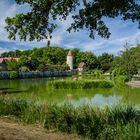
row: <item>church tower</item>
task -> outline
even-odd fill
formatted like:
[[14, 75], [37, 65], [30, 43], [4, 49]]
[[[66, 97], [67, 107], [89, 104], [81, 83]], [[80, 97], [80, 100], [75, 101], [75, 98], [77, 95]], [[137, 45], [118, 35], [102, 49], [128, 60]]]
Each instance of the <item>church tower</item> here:
[[70, 70], [73, 70], [73, 59], [74, 57], [71, 50], [70, 49], [67, 55], [67, 63], [70, 68]]

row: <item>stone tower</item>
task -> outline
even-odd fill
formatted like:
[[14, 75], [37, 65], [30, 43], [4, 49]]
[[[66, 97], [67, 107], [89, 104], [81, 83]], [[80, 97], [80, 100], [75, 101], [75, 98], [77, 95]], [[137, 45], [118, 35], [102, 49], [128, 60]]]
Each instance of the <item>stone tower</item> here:
[[73, 70], [73, 57], [74, 57], [71, 50], [70, 49], [67, 55], [67, 63], [70, 68], [70, 70]]

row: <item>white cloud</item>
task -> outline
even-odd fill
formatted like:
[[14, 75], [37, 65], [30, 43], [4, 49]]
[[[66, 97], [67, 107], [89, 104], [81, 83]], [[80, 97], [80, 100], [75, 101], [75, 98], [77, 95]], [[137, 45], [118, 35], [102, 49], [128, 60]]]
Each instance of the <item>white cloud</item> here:
[[[34, 46], [39, 45], [43, 45], [43, 46], [47, 44], [47, 40], [44, 40], [39, 42], [35, 41], [32, 42], [26, 41], [27, 42], [21, 41], [17, 38], [14, 42], [14, 40], [9, 40], [8, 38], [8, 34], [6, 30], [4, 28], [6, 25], [5, 21], [6, 17], [12, 17], [16, 15], [18, 13], [22, 11], [27, 11], [25, 10], [29, 8], [24, 8], [28, 5], [18, 5], [15, 3], [11, 4], [13, 5], [8, 5], [6, 1], [2, 0], [0, 2], [1, 7], [0, 12], [0, 40], [0, 41], [11, 42], [13, 42], [20, 46], [21, 45], [26, 45], [31, 46], [36, 45]], [[59, 30], [58, 30], [53, 34], [53, 38], [51, 40], [51, 44], [53, 45], [57, 45], [61, 44], [61, 42], [63, 39], [63, 35], [65, 34], [65, 30], [66, 26], [63, 26], [68, 24], [69, 20], [68, 20], [64, 22], [57, 21], [60, 27]]]
[[1, 54], [5, 52], [10, 51], [9, 49], [0, 47], [0, 54]]
[[0, 40], [5, 41], [3, 40], [8, 41], [9, 41], [7, 37], [8, 36], [6, 30], [3, 28], [6, 26], [5, 19], [8, 17], [13, 17], [17, 12], [17, 5], [15, 4], [9, 5], [11, 6], [7, 5], [6, 1], [2, 0], [1, 2], [0, 0], [0, 7], [1, 5], [0, 14], [0, 22], [1, 20], [0, 25]]
[[99, 50], [99, 52], [103, 52], [105, 51], [111, 53], [116, 54], [121, 50], [122, 50], [124, 45], [126, 42], [126, 40], [131, 47], [135, 46], [139, 41], [140, 43], [140, 32], [139, 30], [134, 34], [132, 34], [128, 36], [122, 37], [117, 36], [119, 37], [117, 38], [112, 38], [108, 40], [103, 40], [103, 39], [100, 41], [94, 41], [87, 43], [89, 42], [83, 43], [81, 44], [84, 51], [92, 51], [92, 52], [96, 51], [97, 54]]

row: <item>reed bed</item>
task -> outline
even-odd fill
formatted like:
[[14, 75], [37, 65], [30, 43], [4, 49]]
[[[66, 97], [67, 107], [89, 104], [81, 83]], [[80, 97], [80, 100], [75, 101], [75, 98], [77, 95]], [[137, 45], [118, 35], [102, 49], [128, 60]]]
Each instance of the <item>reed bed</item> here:
[[53, 81], [49, 81], [47, 84], [48, 87], [55, 89], [85, 89], [100, 88], [112, 88], [114, 86], [113, 83], [109, 82], [111, 81], [101, 80], [55, 80]]
[[69, 133], [74, 133], [80, 135], [89, 139], [100, 140], [127, 140], [125, 139], [134, 140], [139, 140], [140, 138], [140, 110], [137, 109], [130, 106], [125, 106], [110, 108], [100, 109], [87, 106], [77, 107], [77, 108], [69, 104], [67, 104], [60, 106], [54, 105], [42, 104], [38, 102], [29, 101], [21, 99], [12, 99], [8, 98], [0, 97], [0, 116], [12, 116], [16, 117], [22, 121], [32, 124], [39, 124], [43, 126], [44, 128]]

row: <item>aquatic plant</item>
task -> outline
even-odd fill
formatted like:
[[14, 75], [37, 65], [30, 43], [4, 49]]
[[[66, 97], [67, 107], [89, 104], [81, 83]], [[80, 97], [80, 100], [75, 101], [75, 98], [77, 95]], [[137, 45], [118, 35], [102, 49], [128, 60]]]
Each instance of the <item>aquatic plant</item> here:
[[113, 85], [110, 81], [102, 80], [57, 80], [53, 81], [49, 81], [47, 84], [47, 86], [55, 89], [84, 89], [99, 88], [109, 88], [113, 87]]

